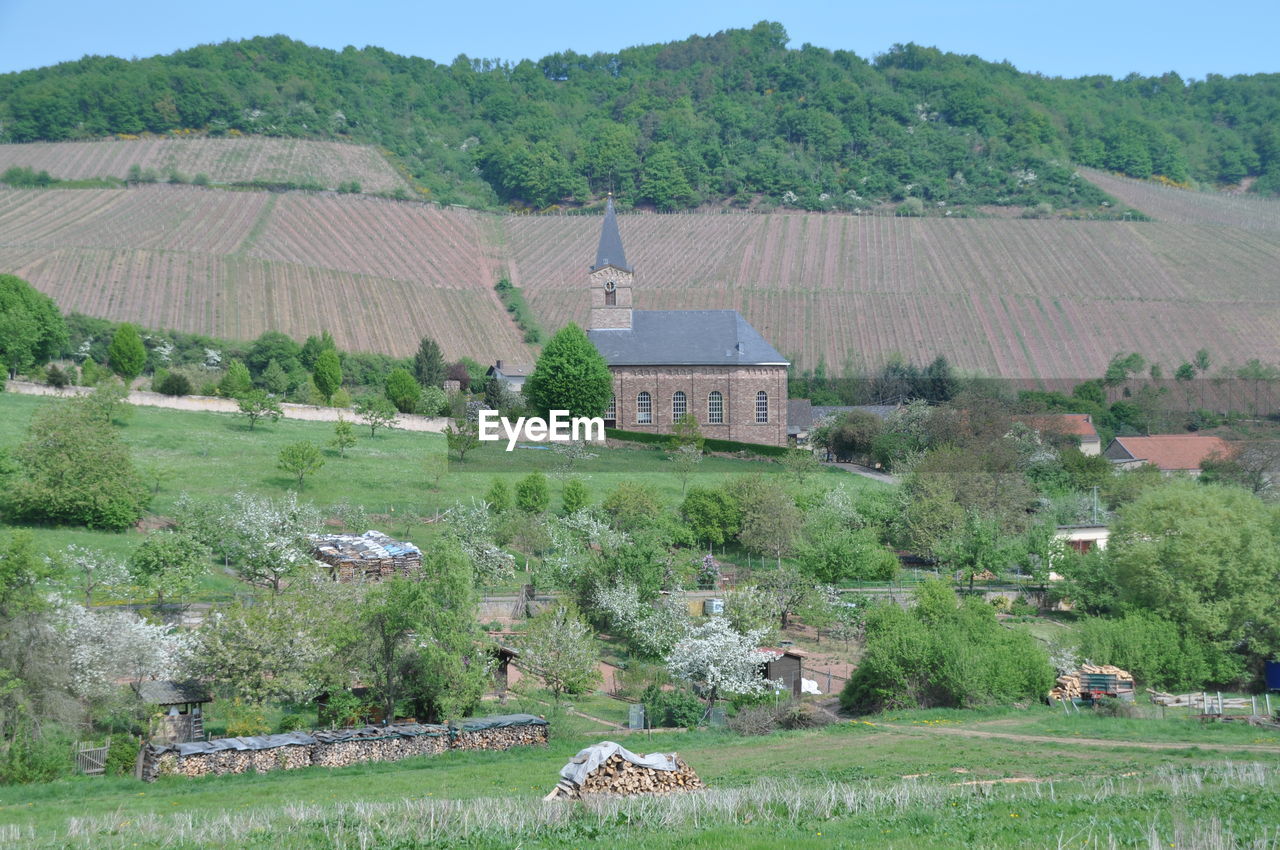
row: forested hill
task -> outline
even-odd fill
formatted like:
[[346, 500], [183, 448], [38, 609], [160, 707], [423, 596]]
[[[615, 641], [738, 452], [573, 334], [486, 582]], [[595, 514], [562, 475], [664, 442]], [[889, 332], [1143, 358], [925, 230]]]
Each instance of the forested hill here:
[[979, 59], [912, 45], [896, 46], [870, 62], [848, 51], [790, 47], [782, 25], [765, 21], [749, 29], [589, 56], [568, 52], [514, 64], [460, 57], [448, 66], [374, 49], [321, 50], [280, 36], [219, 44], [133, 61], [101, 57], [0, 76], [0, 141], [15, 142], [194, 131], [215, 135], [245, 133], [374, 142], [395, 154], [432, 199], [478, 207], [583, 203], [612, 188], [624, 204], [650, 204], [665, 210], [763, 197], [807, 209], [850, 208], [913, 197], [906, 210], [988, 204], [1096, 209], [1105, 196], [1072, 174], [1072, 163], [1180, 182], [1235, 183], [1254, 176], [1253, 190], [1280, 194], [1280, 73], [1185, 82], [1177, 76], [1047, 78]]

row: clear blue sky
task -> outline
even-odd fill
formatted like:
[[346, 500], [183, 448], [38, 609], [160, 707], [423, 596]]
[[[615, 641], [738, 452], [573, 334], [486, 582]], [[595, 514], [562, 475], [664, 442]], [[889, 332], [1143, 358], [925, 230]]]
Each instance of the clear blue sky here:
[[398, 53], [448, 62], [458, 55], [509, 60], [536, 59], [565, 48], [588, 54], [743, 27], [764, 19], [782, 22], [796, 47], [806, 42], [829, 48], [849, 49], [868, 59], [897, 42], [911, 41], [995, 61], [1008, 60], [1020, 69], [1058, 76], [1152, 74], [1175, 70], [1185, 78], [1280, 71], [1280, 0], [1208, 3], [1182, 0], [1083, 0], [1049, 3], [1026, 0], [901, 0], [894, 2], [793, 2], [633, 0], [541, 0], [474, 2], [426, 0], [118, 0], [0, 0], [0, 72], [44, 66], [90, 54], [142, 57], [222, 40], [281, 33], [316, 46], [333, 47], [376, 45]]

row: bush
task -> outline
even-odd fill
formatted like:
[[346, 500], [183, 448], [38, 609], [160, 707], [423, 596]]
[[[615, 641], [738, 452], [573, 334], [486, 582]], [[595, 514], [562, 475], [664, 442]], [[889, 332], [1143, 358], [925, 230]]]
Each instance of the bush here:
[[284, 733], [296, 731], [304, 731], [309, 729], [311, 725], [307, 716], [300, 712], [294, 711], [289, 711], [282, 715], [276, 727], [276, 733]]
[[681, 689], [664, 690], [655, 682], [646, 688], [641, 698], [645, 708], [647, 722], [651, 727], [696, 728], [705, 714], [705, 704], [690, 691]]
[[270, 733], [270, 727], [266, 720], [264, 711], [261, 706], [244, 702], [237, 697], [228, 705], [225, 733], [226, 737], [236, 737], [260, 735]]
[[110, 742], [105, 767], [107, 776], [133, 776], [137, 759], [140, 749], [138, 741], [130, 737], [112, 735]]
[[909, 611], [892, 604], [872, 608], [867, 617], [866, 643], [861, 663], [840, 695], [841, 706], [848, 711], [869, 712], [896, 708], [967, 707], [1043, 699], [1055, 679], [1045, 651], [1029, 634], [1005, 629], [997, 622], [993, 608], [974, 596], [960, 602], [950, 584], [937, 580], [923, 583], [917, 593], [918, 605]]
[[1180, 631], [1177, 624], [1150, 613], [1138, 612], [1114, 619], [1095, 617], [1084, 619], [1079, 625], [1079, 655], [1095, 664], [1111, 664], [1131, 672], [1141, 683], [1155, 688], [1181, 691], [1201, 689], [1215, 683], [1215, 667], [1221, 666], [1220, 650]]
[[25, 729], [19, 728], [11, 744], [0, 756], [0, 784], [25, 784], [51, 781], [72, 774], [73, 768], [71, 756], [71, 739], [57, 730], [45, 730], [39, 733], [29, 727]]
[[187, 376], [178, 372], [168, 372], [156, 384], [154, 388], [156, 392], [171, 396], [182, 396], [189, 395], [192, 391], [191, 383]]
[[533, 472], [518, 482], [515, 492], [515, 505], [521, 511], [528, 514], [540, 514], [546, 511], [550, 503], [550, 494], [549, 487], [546, 477], [540, 472]]
[[588, 491], [581, 479], [573, 478], [566, 482], [562, 491], [562, 505], [563, 511], [566, 515], [575, 513], [587, 507], [590, 501]]

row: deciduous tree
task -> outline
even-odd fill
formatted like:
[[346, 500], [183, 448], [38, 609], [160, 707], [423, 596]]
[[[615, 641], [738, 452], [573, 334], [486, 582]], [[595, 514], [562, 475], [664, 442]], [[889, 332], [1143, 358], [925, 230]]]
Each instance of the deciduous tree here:
[[558, 605], [543, 612], [527, 623], [522, 634], [515, 642], [519, 652], [517, 664], [521, 669], [538, 677], [552, 694], [554, 701], [558, 703], [562, 695], [584, 693], [602, 677], [598, 669], [599, 648], [590, 629], [580, 618], [576, 609], [570, 604]]
[[612, 394], [612, 377], [604, 359], [582, 330], [575, 323], [569, 323], [552, 337], [543, 350], [532, 373], [525, 381], [523, 392], [531, 407], [544, 415], [551, 409], [567, 410], [571, 416], [599, 416], [604, 410]]

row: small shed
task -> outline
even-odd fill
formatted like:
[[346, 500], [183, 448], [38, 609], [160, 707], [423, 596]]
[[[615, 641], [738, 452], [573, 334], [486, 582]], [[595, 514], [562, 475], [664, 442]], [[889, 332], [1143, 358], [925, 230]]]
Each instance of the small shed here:
[[203, 705], [213, 700], [207, 691], [195, 680], [178, 681], [170, 680], [145, 680], [134, 683], [133, 687], [142, 703], [159, 707], [162, 713], [153, 721], [150, 738], [154, 744], [175, 744], [206, 740], [203, 719]]
[[760, 647], [761, 651], [768, 653], [772, 657], [761, 666], [761, 678], [772, 680], [780, 680], [784, 689], [789, 691], [795, 696], [800, 696], [802, 692], [802, 681], [804, 653], [798, 650], [785, 648]]
[[422, 572], [422, 555], [417, 546], [410, 542], [398, 541], [379, 531], [371, 530], [360, 535], [344, 534], [312, 535], [312, 557], [328, 567], [333, 578], [341, 582], [384, 579], [397, 576], [420, 577]]

